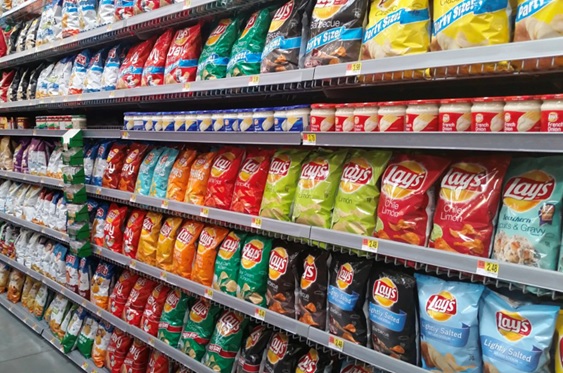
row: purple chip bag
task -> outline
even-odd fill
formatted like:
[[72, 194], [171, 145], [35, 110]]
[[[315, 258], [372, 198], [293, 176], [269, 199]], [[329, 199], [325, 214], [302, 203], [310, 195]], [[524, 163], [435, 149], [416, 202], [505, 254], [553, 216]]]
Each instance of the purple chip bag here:
[[18, 140], [17, 139], [18, 143], [14, 151], [13, 156], [14, 171], [17, 172], [22, 173], [22, 160], [24, 156], [24, 152], [27, 148], [29, 145], [31, 141], [29, 138], [22, 138]]

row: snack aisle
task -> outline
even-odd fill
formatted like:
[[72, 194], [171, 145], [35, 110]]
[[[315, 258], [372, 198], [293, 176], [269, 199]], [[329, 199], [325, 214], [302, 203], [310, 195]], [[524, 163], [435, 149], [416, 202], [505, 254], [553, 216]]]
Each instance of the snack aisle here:
[[522, 2], [514, 9], [501, 2], [385, 2], [362, 0], [300, 0], [280, 1], [200, 0], [168, 1], [56, 0], [21, 2], [1, 1], [4, 38], [0, 55], [0, 303], [87, 372], [351, 373], [402, 372], [563, 372], [563, 300], [561, 131], [563, 127], [563, 95], [560, 84], [563, 59], [562, 1]]

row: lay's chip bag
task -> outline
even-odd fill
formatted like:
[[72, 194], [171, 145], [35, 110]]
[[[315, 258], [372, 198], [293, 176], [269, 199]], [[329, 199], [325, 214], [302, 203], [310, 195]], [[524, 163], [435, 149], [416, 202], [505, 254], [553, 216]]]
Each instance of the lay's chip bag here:
[[334, 151], [323, 149], [317, 152], [310, 154], [304, 162], [301, 168], [301, 173], [297, 188], [293, 210], [292, 218], [294, 222], [324, 228], [330, 228], [332, 212], [339, 182], [341, 178], [343, 167], [347, 154], [347, 150], [338, 150]]
[[136, 183], [134, 192], [138, 194], [145, 195], [149, 195], [152, 180], [154, 171], [160, 157], [166, 148], [162, 147], [150, 150], [143, 160], [139, 169]]
[[217, 372], [224, 373], [230, 373], [241, 344], [246, 328], [248, 321], [242, 314], [232, 311], [225, 311], [221, 316], [217, 323], [209, 344], [207, 346], [206, 351], [202, 359], [202, 363], [206, 366]]
[[195, 150], [187, 149], [183, 149], [179, 154], [170, 172], [166, 196], [167, 199], [182, 202], [185, 198], [188, 181], [190, 176], [190, 172], [192, 165], [196, 158], [197, 153]]
[[206, 226], [200, 234], [197, 252], [192, 270], [191, 278], [192, 280], [205, 286], [211, 286], [213, 279], [215, 259], [216, 259], [218, 248], [229, 232], [227, 228], [216, 226]]
[[198, 62], [197, 75], [196, 80], [211, 80], [223, 78], [226, 76], [228, 62], [231, 55], [232, 47], [239, 35], [239, 29], [241, 21], [240, 17], [235, 18], [226, 18], [219, 21], [217, 25], [208, 38], [204, 46]]
[[485, 286], [479, 284], [445, 281], [435, 277], [418, 274], [415, 275], [418, 287], [419, 315], [421, 336], [420, 347], [423, 368], [440, 372], [458, 372], [481, 373], [481, 355], [479, 345], [479, 325], [478, 321], [479, 303]]
[[156, 254], [160, 230], [162, 225], [163, 215], [159, 213], [152, 212], [148, 212], [143, 221], [143, 226], [136, 255], [136, 259], [145, 263], [152, 265], [156, 265]]
[[158, 338], [162, 341], [175, 348], [178, 344], [181, 334], [185, 315], [188, 308], [188, 303], [191, 298], [179, 289], [175, 289], [170, 291], [166, 299], [159, 324], [158, 333]]
[[154, 170], [150, 187], [149, 194], [150, 196], [160, 198], [165, 198], [166, 196], [170, 173], [174, 164], [175, 160], [179, 153], [178, 149], [170, 148], [165, 148], [165, 149], [160, 156]]
[[228, 146], [220, 149], [213, 163], [207, 183], [207, 190], [205, 200], [205, 206], [225, 209], [229, 209], [232, 201], [235, 182], [246, 151], [242, 148]]
[[180, 228], [174, 245], [173, 256], [173, 267], [171, 271], [182, 277], [190, 279], [191, 277], [193, 262], [195, 258], [197, 241], [204, 227], [203, 223], [194, 221], [186, 220]]
[[242, 248], [246, 237], [246, 233], [238, 231], [231, 231], [223, 241], [219, 249], [216, 260], [212, 285], [214, 289], [224, 292], [230, 295], [236, 296], [238, 275], [240, 265]]
[[269, 309], [294, 319], [296, 312], [296, 297], [297, 283], [299, 279], [298, 264], [302, 258], [300, 247], [292, 244], [281, 241], [277, 241], [274, 245], [270, 255], [268, 272], [267, 289], [267, 301]]
[[257, 235], [246, 237], [245, 243], [242, 249], [241, 264], [238, 280], [237, 297], [245, 300], [259, 306], [265, 307], [267, 304], [266, 296], [268, 273], [268, 266], [272, 245], [272, 239]]
[[198, 155], [195, 160], [190, 170], [190, 174], [186, 188], [186, 191], [184, 201], [185, 202], [197, 205], [202, 205], [204, 204], [208, 181], [213, 161], [217, 153], [215, 152], [206, 152]]
[[178, 230], [182, 224], [183, 219], [180, 217], [168, 217], [162, 225], [159, 235], [156, 256], [156, 261], [157, 267], [170, 272], [173, 268], [173, 251]]
[[352, 233], [371, 236], [375, 230], [375, 226], [379, 194], [378, 182], [391, 156], [391, 151], [369, 150], [356, 150], [350, 153], [345, 164], [335, 202], [332, 220], [332, 229]]
[[557, 317], [560, 310], [558, 306], [535, 304], [513, 300], [488, 289], [486, 289], [482, 298], [479, 312], [481, 343], [484, 367], [484, 371], [489, 373], [520, 372], [542, 373], [552, 371], [549, 357], [549, 351], [552, 343]]
[[214, 330], [214, 327], [221, 311], [220, 307], [201, 297], [192, 307], [189, 313], [188, 319], [184, 326], [181, 337], [179, 342], [178, 349], [199, 362], [205, 353], [205, 348], [209, 342]]

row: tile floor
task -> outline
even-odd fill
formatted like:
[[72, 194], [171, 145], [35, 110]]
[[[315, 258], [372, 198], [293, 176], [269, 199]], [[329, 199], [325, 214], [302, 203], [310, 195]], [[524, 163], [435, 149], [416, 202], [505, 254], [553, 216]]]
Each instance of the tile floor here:
[[39, 372], [44, 373], [74, 373], [83, 371], [58, 351], [49, 343], [43, 339], [0, 305], [0, 372], [5, 373], [35, 373]]

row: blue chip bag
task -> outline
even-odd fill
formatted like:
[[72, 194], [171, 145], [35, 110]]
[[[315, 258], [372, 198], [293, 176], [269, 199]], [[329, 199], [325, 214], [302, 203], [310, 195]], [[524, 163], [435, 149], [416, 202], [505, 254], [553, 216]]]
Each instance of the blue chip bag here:
[[84, 161], [85, 183], [88, 184], [92, 184], [92, 175], [94, 167], [95, 160], [98, 152], [99, 144], [92, 144], [87, 146], [85, 150]]
[[66, 266], [66, 279], [65, 284], [66, 288], [70, 290], [74, 293], [78, 293], [78, 285], [79, 279], [78, 275], [80, 260], [76, 255], [68, 253], [65, 258]]
[[135, 193], [143, 195], [148, 195], [151, 187], [153, 174], [157, 164], [161, 155], [167, 148], [163, 147], [152, 149], [145, 157], [143, 161], [140, 166], [135, 187]]
[[421, 337], [420, 346], [423, 368], [431, 371], [477, 373], [481, 373], [481, 355], [479, 347], [479, 329], [478, 320], [479, 302], [484, 289], [483, 285], [451, 281], [445, 281], [437, 278], [419, 274], [414, 274], [418, 284], [420, 329]]
[[161, 198], [166, 198], [168, 183], [169, 176], [176, 158], [178, 157], [179, 151], [178, 149], [170, 148], [165, 148], [159, 159], [157, 164], [154, 170], [150, 188], [149, 195], [154, 197]]
[[107, 56], [108, 51], [107, 47], [99, 51], [93, 55], [88, 66], [84, 83], [84, 92], [88, 93], [101, 91], [102, 87], [102, 76], [104, 68], [104, 64]]
[[102, 75], [101, 85], [102, 91], [112, 91], [116, 89], [121, 64], [125, 56], [127, 49], [121, 45], [117, 45], [109, 50], [107, 58], [104, 67]]
[[515, 372], [546, 373], [550, 372], [549, 353], [555, 329], [555, 324], [559, 310], [559, 306], [541, 305], [516, 301], [510, 299], [486, 288], [482, 299], [479, 312], [481, 348], [483, 353], [484, 371], [491, 373], [506, 373]]
[[90, 299], [90, 282], [92, 275], [93, 257], [84, 257], [80, 259], [79, 263], [78, 276], [78, 294], [82, 297], [86, 299]]
[[104, 230], [105, 222], [109, 208], [109, 203], [104, 201], [100, 201], [96, 213], [96, 215], [92, 224], [91, 231], [91, 242], [99, 246], [104, 246], [104, 241], [105, 237]]
[[84, 90], [84, 84], [87, 72], [88, 67], [90, 63], [91, 55], [91, 51], [87, 49], [81, 52], [75, 57], [69, 80], [68, 87], [68, 93], [71, 95], [82, 94]]
[[107, 159], [112, 143], [111, 141], [101, 142], [99, 145], [95, 160], [91, 178], [91, 184], [98, 186], [102, 186], [102, 181], [104, 172], [107, 167]]
[[89, 217], [89, 222], [92, 223], [95, 218], [97, 210], [99, 205], [98, 201], [90, 198], [86, 201]]

